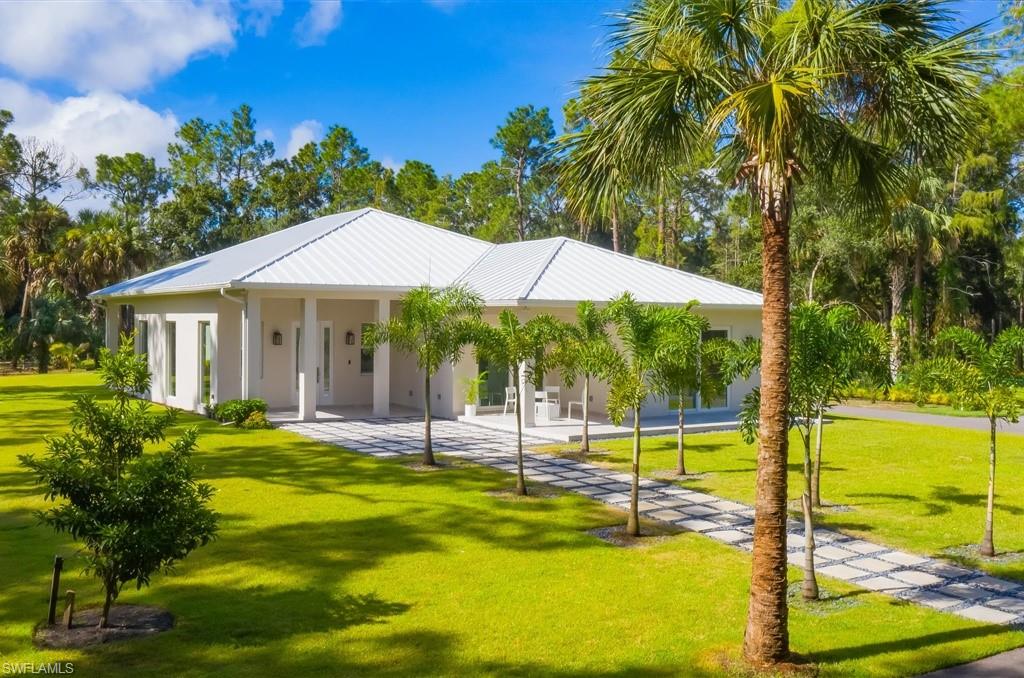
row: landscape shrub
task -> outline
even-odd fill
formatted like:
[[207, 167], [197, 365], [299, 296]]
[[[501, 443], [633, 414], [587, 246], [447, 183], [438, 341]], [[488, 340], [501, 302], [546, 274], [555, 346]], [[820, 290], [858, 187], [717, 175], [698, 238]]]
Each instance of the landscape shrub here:
[[257, 411], [253, 411], [239, 426], [244, 429], [251, 430], [270, 429], [271, 425], [264, 412]]
[[261, 399], [256, 398], [252, 399], [238, 399], [225, 401], [209, 409], [209, 415], [219, 421], [232, 423], [239, 427], [253, 414], [257, 413], [265, 416], [267, 409], [267, 402]]

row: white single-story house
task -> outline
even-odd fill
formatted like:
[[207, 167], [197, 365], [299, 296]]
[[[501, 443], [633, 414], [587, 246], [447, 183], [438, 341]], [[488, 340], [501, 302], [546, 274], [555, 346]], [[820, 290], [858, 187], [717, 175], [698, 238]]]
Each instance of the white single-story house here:
[[[384, 346], [372, 353], [361, 345], [366, 325], [393, 317], [405, 292], [423, 284], [439, 287], [462, 283], [478, 293], [485, 301], [485, 319], [493, 320], [502, 309], [515, 308], [524, 318], [543, 312], [571, 320], [579, 300], [607, 301], [629, 290], [639, 301], [679, 306], [695, 299], [717, 335], [739, 339], [760, 334], [761, 296], [754, 292], [563, 237], [497, 245], [375, 209], [363, 209], [322, 217], [98, 290], [90, 296], [106, 304], [106, 345], [116, 346], [121, 304], [132, 307], [139, 351], [147, 353], [152, 373], [151, 400], [186, 410], [203, 411], [205, 405], [237, 398], [264, 398], [271, 409], [295, 410], [298, 418], [312, 421], [319, 411], [352, 409], [376, 416], [423, 411], [423, 380], [413, 358]], [[480, 414], [504, 410], [505, 389], [516, 376], [478, 364], [471, 348], [457, 364], [446, 365], [431, 383], [434, 415], [451, 419], [464, 413], [464, 379], [487, 371], [480, 399]], [[695, 410], [736, 408], [755, 381], [734, 382], [726, 396], [715, 403], [692, 402]], [[581, 384], [567, 389], [554, 374], [545, 376], [545, 385], [560, 386], [561, 411], [580, 398]], [[591, 387], [592, 410], [603, 412], [607, 388], [598, 383]], [[650, 402], [643, 415], [669, 412], [670, 402]], [[527, 407], [523, 417], [532, 425], [534, 412]]]

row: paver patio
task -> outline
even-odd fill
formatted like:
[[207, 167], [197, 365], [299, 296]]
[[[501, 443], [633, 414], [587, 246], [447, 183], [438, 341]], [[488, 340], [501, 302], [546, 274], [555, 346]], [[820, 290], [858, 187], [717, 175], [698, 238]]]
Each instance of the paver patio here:
[[[1024, 585], [930, 558], [911, 554], [823, 528], [815, 531], [817, 572], [890, 596], [979, 621], [1024, 627]], [[749, 552], [752, 547], [754, 509], [744, 504], [693, 491], [668, 483], [642, 478], [639, 509], [646, 518], [670, 523]], [[327, 421], [284, 424], [282, 428], [316, 440], [380, 458], [421, 454], [423, 425], [418, 417], [393, 417], [338, 421]], [[531, 446], [548, 444], [524, 435], [524, 463], [526, 478], [585, 495], [624, 510], [629, 504], [629, 474], [525, 449]], [[434, 451], [515, 473], [516, 436], [460, 422], [441, 420], [432, 423]], [[799, 567], [804, 562], [802, 523], [792, 520], [788, 527], [789, 562]]]

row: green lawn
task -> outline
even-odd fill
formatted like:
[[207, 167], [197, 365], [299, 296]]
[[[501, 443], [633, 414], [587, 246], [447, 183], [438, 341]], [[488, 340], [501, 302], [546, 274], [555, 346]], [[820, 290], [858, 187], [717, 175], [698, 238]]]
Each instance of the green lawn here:
[[[823, 465], [821, 488], [823, 501], [850, 507], [848, 511], [825, 510], [819, 522], [846, 532], [919, 553], [941, 556], [946, 548], [979, 543], [983, 529], [988, 473], [988, 433], [953, 428], [864, 419], [838, 417], [824, 428]], [[1000, 562], [961, 557], [956, 559], [998, 575], [1024, 580], [1024, 533], [1024, 436], [999, 433], [995, 527], [996, 548], [999, 552], [1014, 554]], [[750, 503], [753, 499], [757, 446], [744, 443], [737, 432], [721, 432], [687, 436], [687, 470], [699, 476], [679, 482], [683, 486]], [[643, 474], [655, 474], [675, 468], [676, 438], [669, 436], [643, 439], [641, 466]], [[608, 455], [594, 455], [593, 460], [628, 472], [631, 464], [631, 440], [595, 442]], [[795, 500], [802, 489], [802, 444], [795, 430], [790, 437], [790, 494]]]
[[[80, 676], [425, 675], [723, 675], [722, 660], [737, 657], [745, 616], [749, 556], [694, 534], [682, 534], [643, 548], [616, 548], [586, 534], [587, 528], [623, 522], [624, 515], [577, 496], [510, 502], [486, 491], [510, 486], [512, 477], [471, 465], [423, 474], [400, 462], [369, 459], [279, 431], [243, 432], [190, 416], [186, 422], [200, 425], [203, 474], [218, 490], [215, 503], [223, 518], [220, 539], [195, 553], [173, 575], [157, 577], [152, 588], [124, 593], [121, 601], [162, 604], [177, 616], [176, 628], [160, 637], [80, 651], [35, 651], [30, 644], [31, 629], [44, 615], [52, 555], [69, 557], [64, 588], [74, 588], [84, 604], [99, 602], [99, 586], [79, 575], [73, 544], [38, 525], [31, 512], [45, 505], [28, 475], [15, 464], [16, 453], [41, 449], [40, 436], [61, 430], [69, 395], [97, 391], [93, 374], [0, 377], [0, 655], [4, 662], [73, 660]], [[825, 585], [841, 598], [815, 608], [800, 607], [791, 614], [792, 648], [821, 666], [823, 675], [904, 676], [1024, 645], [1024, 633], [974, 623], [828, 581]], [[708, 465], [714, 454], [695, 453], [694, 464]]]

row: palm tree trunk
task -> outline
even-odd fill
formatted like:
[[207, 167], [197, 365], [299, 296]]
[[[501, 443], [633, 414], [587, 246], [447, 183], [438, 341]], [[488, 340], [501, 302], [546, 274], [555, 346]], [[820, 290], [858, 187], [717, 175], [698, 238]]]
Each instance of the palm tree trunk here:
[[915, 247], [913, 267], [913, 276], [911, 298], [911, 324], [910, 331], [912, 355], [917, 356], [923, 344], [924, 324], [924, 303], [923, 282], [925, 251], [926, 244], [923, 237], [919, 235]]
[[995, 555], [993, 536], [995, 481], [996, 457], [996, 420], [995, 416], [990, 416], [990, 445], [989, 476], [984, 536], [980, 548], [981, 556], [991, 557]]
[[516, 492], [517, 496], [527, 496], [528, 493], [525, 481], [523, 452], [522, 441], [522, 429], [524, 412], [524, 408], [520, 398], [520, 390], [519, 381], [517, 377], [515, 388], [517, 410], [516, 414], [517, 430], [517, 469]]
[[639, 407], [635, 407], [634, 411], [633, 432], [633, 450], [632, 479], [630, 501], [630, 509], [627, 524], [627, 534], [631, 536], [640, 536], [639, 513], [638, 505], [639, 499], [640, 421]]
[[657, 199], [657, 218], [658, 240], [658, 250], [657, 255], [659, 263], [665, 264], [667, 260], [666, 241], [665, 201], [664, 198], [664, 179], [659, 179], [659, 185]]
[[590, 374], [585, 374], [584, 378], [582, 396], [582, 411], [583, 421], [580, 450], [581, 454], [587, 454], [590, 452], [589, 429], [589, 396]]
[[679, 393], [678, 412], [677, 452], [677, 476], [686, 476], [685, 455], [684, 430], [685, 425], [684, 394]]
[[618, 218], [618, 214], [616, 202], [613, 200], [611, 204], [611, 212], [612, 244], [614, 252], [620, 252], [620, 247], [619, 227]]
[[823, 419], [823, 408], [817, 412], [816, 427], [816, 457], [812, 472], [811, 502], [813, 507], [817, 508], [821, 508], [820, 491], [821, 459], [822, 455]]
[[900, 262], [894, 261], [890, 263], [890, 300], [891, 304], [890, 319], [890, 335], [891, 339], [890, 354], [890, 376], [895, 380], [898, 376], [902, 366], [901, 361], [901, 340], [898, 320], [903, 314], [903, 297], [905, 290], [905, 280], [903, 268]]
[[786, 524], [787, 518], [787, 471], [789, 412], [789, 363], [790, 287], [789, 232], [792, 180], [772, 173], [767, 165], [759, 171], [758, 188], [762, 219], [762, 291], [763, 295], [762, 318], [761, 398], [759, 411], [758, 464], [756, 482], [755, 518], [748, 614], [743, 646], [745, 658], [754, 665], [766, 665], [781, 662], [789, 656], [788, 634]]
[[812, 465], [810, 436], [812, 420], [808, 417], [805, 421], [806, 432], [801, 431], [804, 447], [803, 471], [804, 479], [804, 491], [801, 497], [801, 504], [803, 512], [805, 539], [805, 551], [804, 574], [802, 585], [802, 594], [804, 599], [814, 600], [820, 597], [815, 575], [814, 556], [815, 544], [813, 530], [813, 512], [811, 504], [812, 480]]
[[422, 464], [430, 466], [436, 465], [432, 449], [431, 424], [431, 401], [430, 374], [426, 371], [425, 380], [425, 394], [424, 425], [424, 438], [423, 457]]

